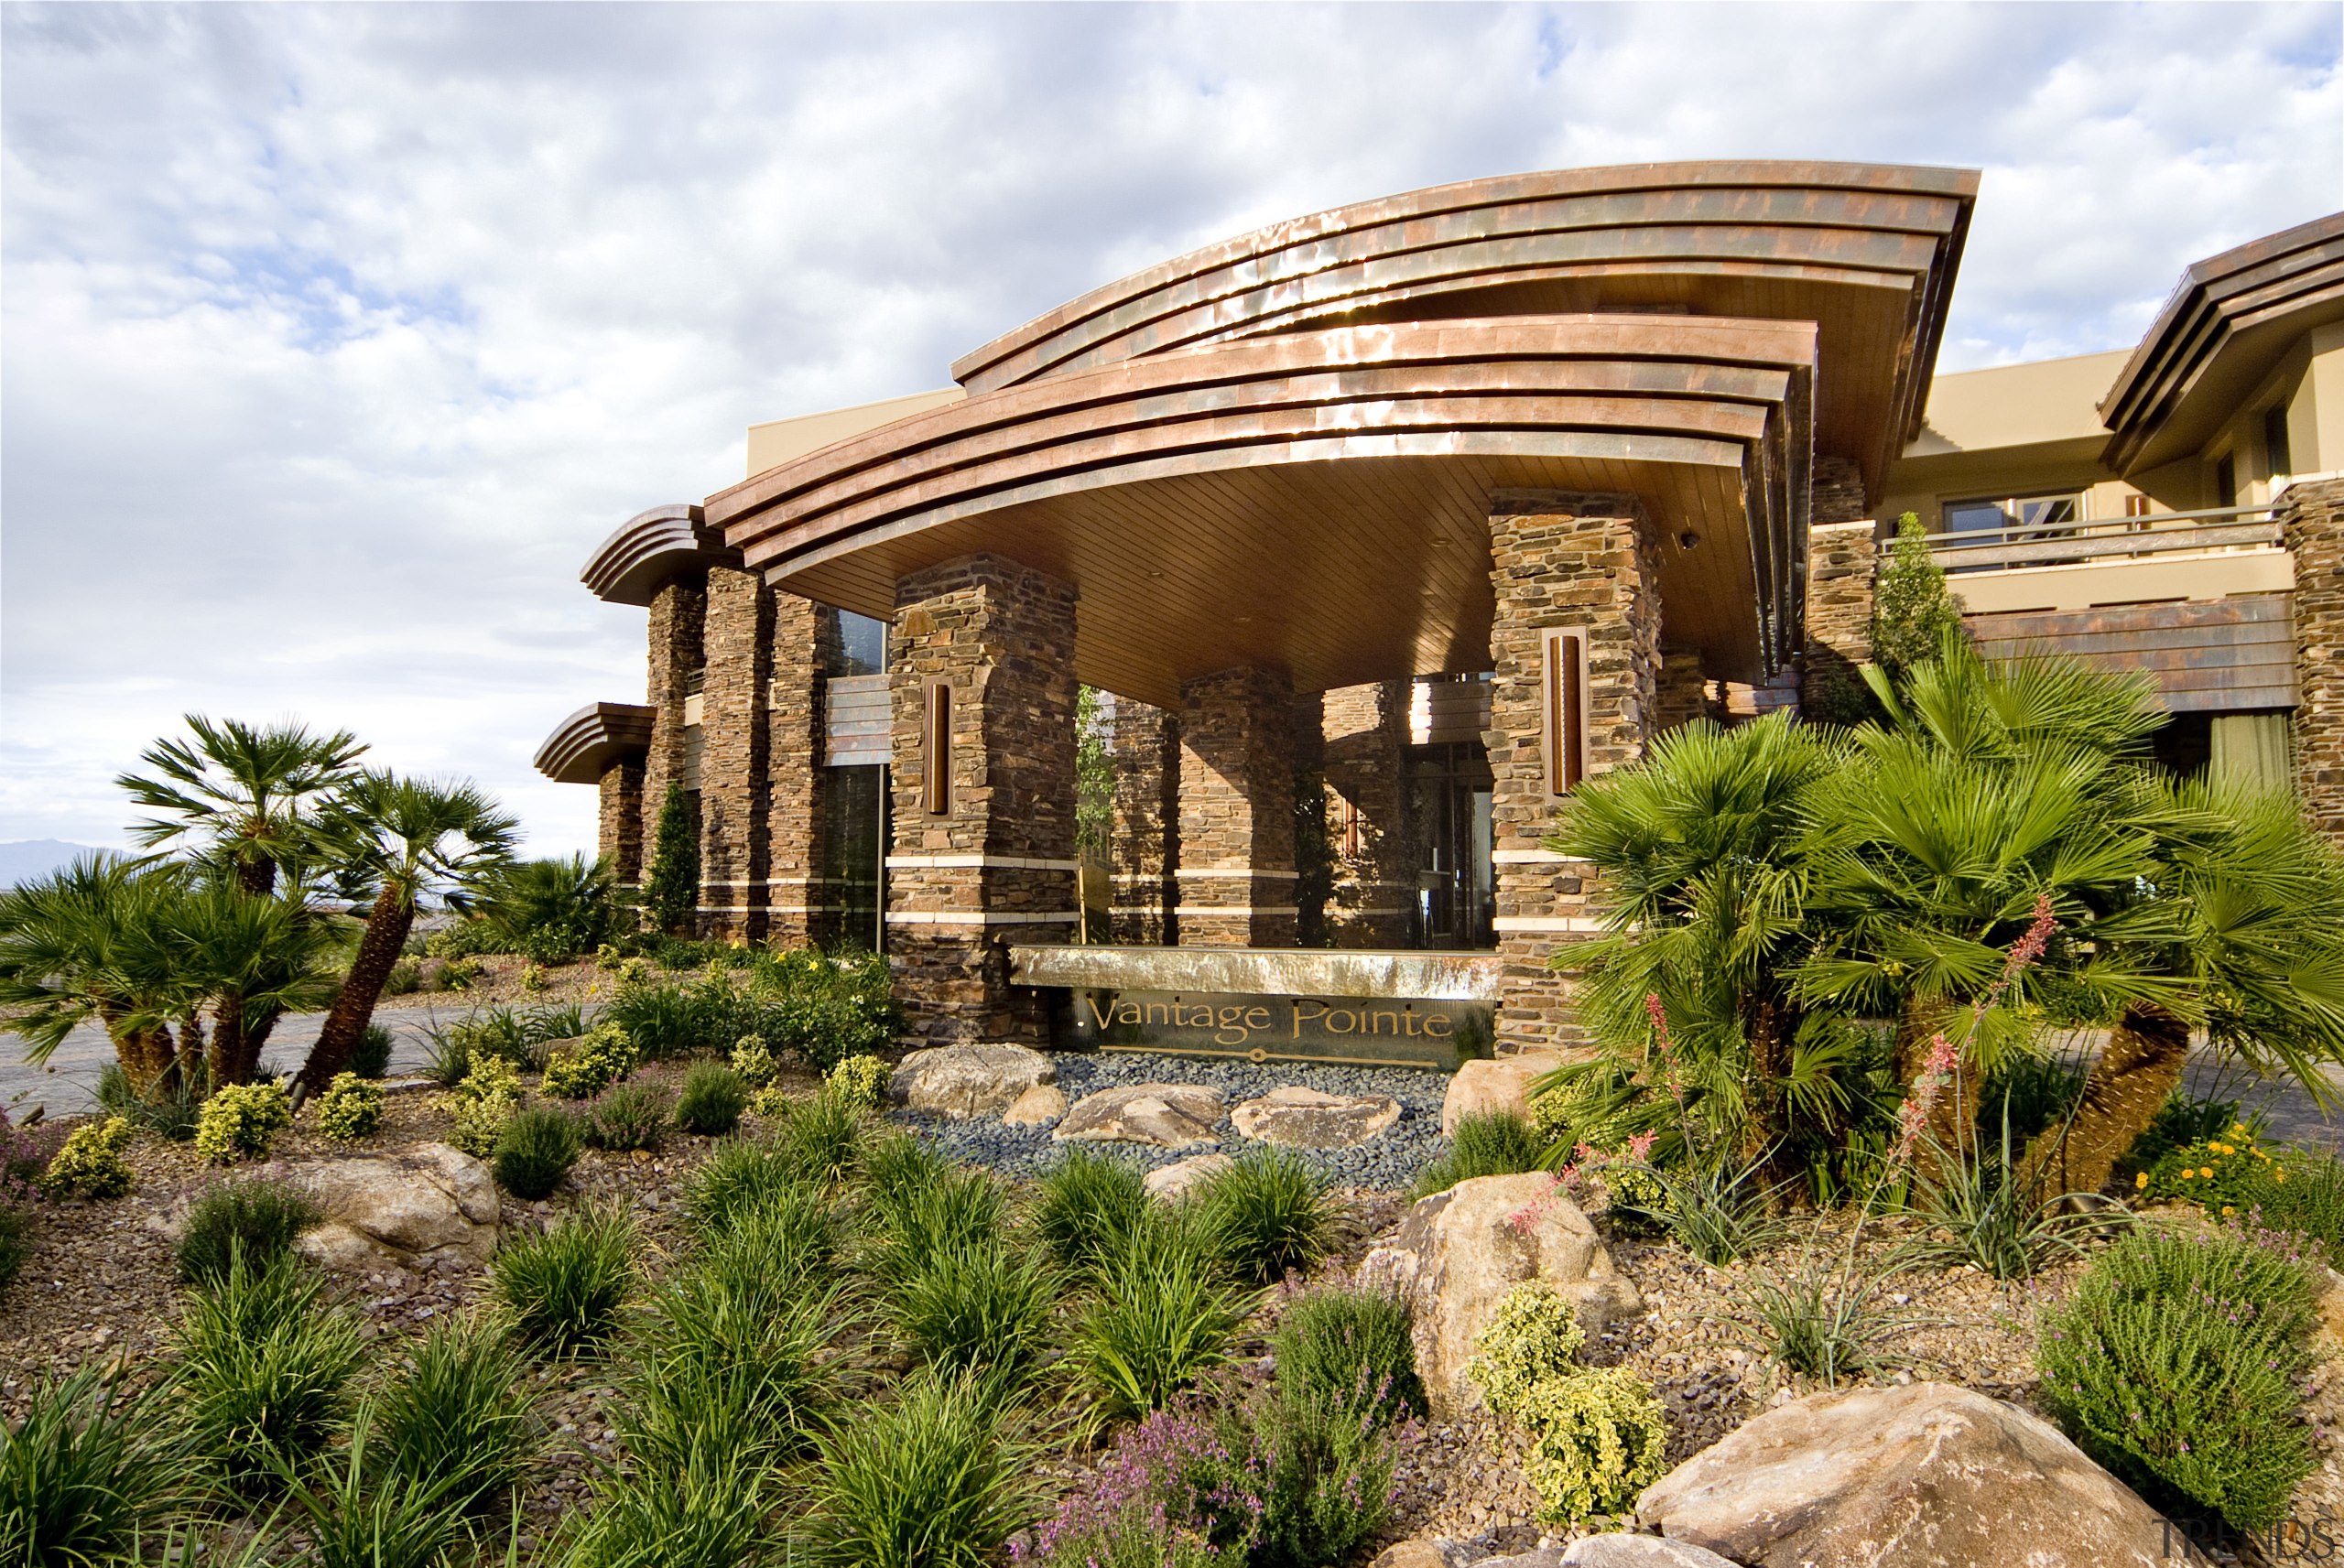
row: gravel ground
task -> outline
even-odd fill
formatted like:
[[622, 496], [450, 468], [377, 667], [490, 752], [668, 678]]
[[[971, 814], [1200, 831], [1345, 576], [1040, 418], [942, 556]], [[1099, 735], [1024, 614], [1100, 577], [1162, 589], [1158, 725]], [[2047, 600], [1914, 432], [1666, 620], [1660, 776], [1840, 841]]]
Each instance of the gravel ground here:
[[[1087, 1095], [1112, 1087], [1154, 1083], [1203, 1086], [1220, 1092], [1230, 1108], [1283, 1085], [1298, 1085], [1329, 1094], [1392, 1097], [1402, 1105], [1401, 1118], [1384, 1133], [1355, 1149], [1294, 1152], [1336, 1186], [1405, 1191], [1421, 1165], [1446, 1146], [1438, 1130], [1449, 1075], [1412, 1068], [1358, 1068], [1286, 1064], [1260, 1065], [1137, 1053], [1059, 1054], [1055, 1055], [1058, 1087], [1071, 1106]], [[1058, 1158], [1063, 1147], [1052, 1141], [1052, 1127], [1014, 1128], [992, 1119], [960, 1122], [899, 1111], [897, 1119], [912, 1123], [957, 1157], [1025, 1178], [1040, 1173]], [[1098, 1145], [1152, 1168], [1212, 1152], [1234, 1153], [1249, 1143], [1224, 1118], [1218, 1127], [1220, 1144], [1169, 1151], [1126, 1143]]]

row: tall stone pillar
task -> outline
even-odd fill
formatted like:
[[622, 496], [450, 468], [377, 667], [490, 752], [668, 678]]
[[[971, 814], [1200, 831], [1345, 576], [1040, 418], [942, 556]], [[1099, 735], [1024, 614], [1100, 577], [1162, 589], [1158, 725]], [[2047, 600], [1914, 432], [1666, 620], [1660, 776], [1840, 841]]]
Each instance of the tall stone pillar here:
[[768, 719], [772, 663], [773, 600], [757, 573], [718, 567], [708, 572], [703, 629], [706, 676], [701, 695], [700, 812], [701, 821], [701, 925], [704, 935], [756, 940], [765, 935], [767, 868]]
[[1178, 892], [1177, 939], [1182, 946], [1292, 946], [1296, 941], [1293, 691], [1285, 673], [1248, 667], [1222, 671], [1184, 683], [1177, 765]]
[[641, 757], [624, 756], [612, 761], [600, 776], [598, 838], [600, 853], [609, 860], [614, 879], [624, 885], [639, 885], [643, 870], [643, 804], [645, 763]]
[[1113, 816], [1110, 834], [1113, 896], [1112, 928], [1116, 942], [1135, 945], [1173, 945], [1177, 898], [1173, 873], [1179, 855], [1177, 789], [1179, 742], [1177, 719], [1166, 709], [1116, 696], [1110, 745], [1114, 769]]
[[810, 942], [819, 898], [816, 865], [823, 736], [823, 622], [834, 622], [837, 615], [798, 595], [772, 589], [768, 660], [765, 914], [767, 939], [789, 946]]
[[2308, 818], [2333, 841], [2344, 847], [2344, 479], [2295, 483], [2285, 492], [2275, 512], [2295, 570], [2293, 606], [2298, 706], [2295, 720], [2295, 783]]
[[893, 842], [888, 859], [887, 941], [913, 1042], [923, 1045], [1041, 1036], [1043, 1018], [1015, 1002], [1007, 980], [1007, 943], [1071, 941], [1076, 926], [1077, 685], [1073, 671], [1076, 596], [1071, 586], [1000, 557], [980, 554], [943, 563], [901, 580], [891, 653]]
[[682, 781], [689, 790], [697, 786], [688, 775], [688, 710], [691, 706], [692, 687], [704, 667], [705, 577], [696, 574], [674, 578], [658, 589], [649, 604], [647, 701], [655, 709], [652, 736], [646, 759], [641, 799], [643, 872], [647, 877], [657, 843], [657, 826], [670, 783]]
[[1403, 773], [1409, 718], [1410, 682], [1404, 680], [1330, 689], [1321, 694], [1318, 717], [1323, 780], [1327, 795], [1327, 829], [1333, 863], [1333, 890], [1325, 913], [1332, 946], [1349, 948], [1393, 948], [1406, 943], [1416, 857]]
[[1687, 648], [1663, 648], [1656, 682], [1655, 708], [1652, 729], [1655, 735], [1709, 715], [1707, 687], [1699, 650]]
[[1638, 758], [1655, 711], [1661, 661], [1655, 551], [1637, 503], [1628, 496], [1514, 494], [1494, 501], [1491, 526], [1494, 594], [1491, 728], [1486, 739], [1493, 782], [1492, 817], [1498, 951], [1505, 967], [1495, 1046], [1502, 1054], [1585, 1040], [1569, 1007], [1570, 979], [1546, 968], [1550, 952], [1591, 935], [1601, 927], [1590, 899], [1591, 867], [1548, 851], [1542, 844], [1571, 778], [1593, 775]]

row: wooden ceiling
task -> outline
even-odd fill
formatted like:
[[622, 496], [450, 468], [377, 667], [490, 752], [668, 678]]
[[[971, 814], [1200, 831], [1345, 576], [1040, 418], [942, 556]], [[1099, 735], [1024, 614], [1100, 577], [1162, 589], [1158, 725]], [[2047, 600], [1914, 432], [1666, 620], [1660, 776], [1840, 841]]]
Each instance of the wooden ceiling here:
[[1817, 322], [1823, 334], [1816, 416], [1818, 449], [1856, 460], [1873, 498], [1893, 459], [1917, 434], [1948, 301], [1978, 186], [1975, 171], [1828, 163], [1734, 161], [1633, 166], [1489, 178], [1379, 199], [1281, 223], [1197, 251], [1097, 289], [980, 348], [955, 363], [953, 375], [972, 390], [991, 389], [1191, 346], [1337, 322], [1637, 309]]
[[1638, 315], [1449, 320], [1296, 331], [1110, 362], [987, 392], [828, 448], [709, 498], [705, 515], [750, 566], [792, 591], [869, 614], [892, 616], [899, 578], [955, 556], [990, 550], [1073, 581], [1080, 595], [1077, 672], [1091, 685], [1168, 705], [1184, 679], [1245, 663], [1283, 666], [1304, 690], [1417, 674], [1486, 668], [1492, 599], [1486, 519], [1492, 493], [1508, 488], [1635, 494], [1656, 526], [1666, 636], [1707, 651], [1715, 673], [1756, 679], [1778, 665], [1796, 629], [1813, 427], [1817, 330], [1807, 322]]
[[2190, 265], [2100, 407], [2113, 435], [2102, 460], [2116, 473], [2132, 473], [2195, 454], [2257, 388], [2291, 347], [2316, 327], [2344, 319], [2344, 213], [2337, 213], [2245, 244]]

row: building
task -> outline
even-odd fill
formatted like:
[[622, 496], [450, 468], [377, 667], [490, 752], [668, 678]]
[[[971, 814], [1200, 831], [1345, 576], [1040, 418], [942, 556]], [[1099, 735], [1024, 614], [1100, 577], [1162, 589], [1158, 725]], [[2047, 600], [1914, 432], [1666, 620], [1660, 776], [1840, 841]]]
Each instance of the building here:
[[[750, 428], [746, 479], [700, 501], [643, 511], [602, 543], [581, 576], [605, 601], [648, 608], [648, 700], [581, 708], [544, 743], [542, 770], [602, 790], [602, 847], [633, 881], [671, 780], [696, 804], [709, 931], [884, 945], [925, 1041], [1066, 1031], [1066, 997], [1162, 996], [1166, 1021], [1199, 996], [1477, 998], [1503, 1050], [1568, 1032], [1567, 989], [1543, 957], [1591, 925], [1583, 877], [1539, 842], [1559, 797], [1676, 722], [1792, 705], [1824, 669], [1863, 661], [1873, 574], [1899, 513], [1921, 516], [1988, 648], [2049, 647], [2158, 675], [2175, 762], [2295, 783], [2318, 821], [2344, 835], [2344, 213], [2194, 265], [2134, 351], [1937, 377], [1932, 372], [1978, 184], [1970, 170], [1724, 161], [1559, 172], [1473, 181], [1356, 204], [1242, 235], [1106, 286], [971, 351], [946, 390]], [[1110, 865], [1086, 879], [1077, 850], [1077, 687], [1097, 687], [1115, 766]], [[1389, 957], [1408, 949], [1487, 956], [1428, 968]]]

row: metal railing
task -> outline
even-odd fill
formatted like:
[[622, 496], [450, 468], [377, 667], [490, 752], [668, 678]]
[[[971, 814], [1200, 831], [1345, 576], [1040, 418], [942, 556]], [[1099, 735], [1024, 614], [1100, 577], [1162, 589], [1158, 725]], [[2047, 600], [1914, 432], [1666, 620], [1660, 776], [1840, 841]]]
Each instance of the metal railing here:
[[1924, 535], [1937, 561], [1949, 571], [2078, 564], [2191, 553], [2230, 553], [2277, 547], [2281, 530], [2268, 503], [2263, 504], [2058, 522]]

